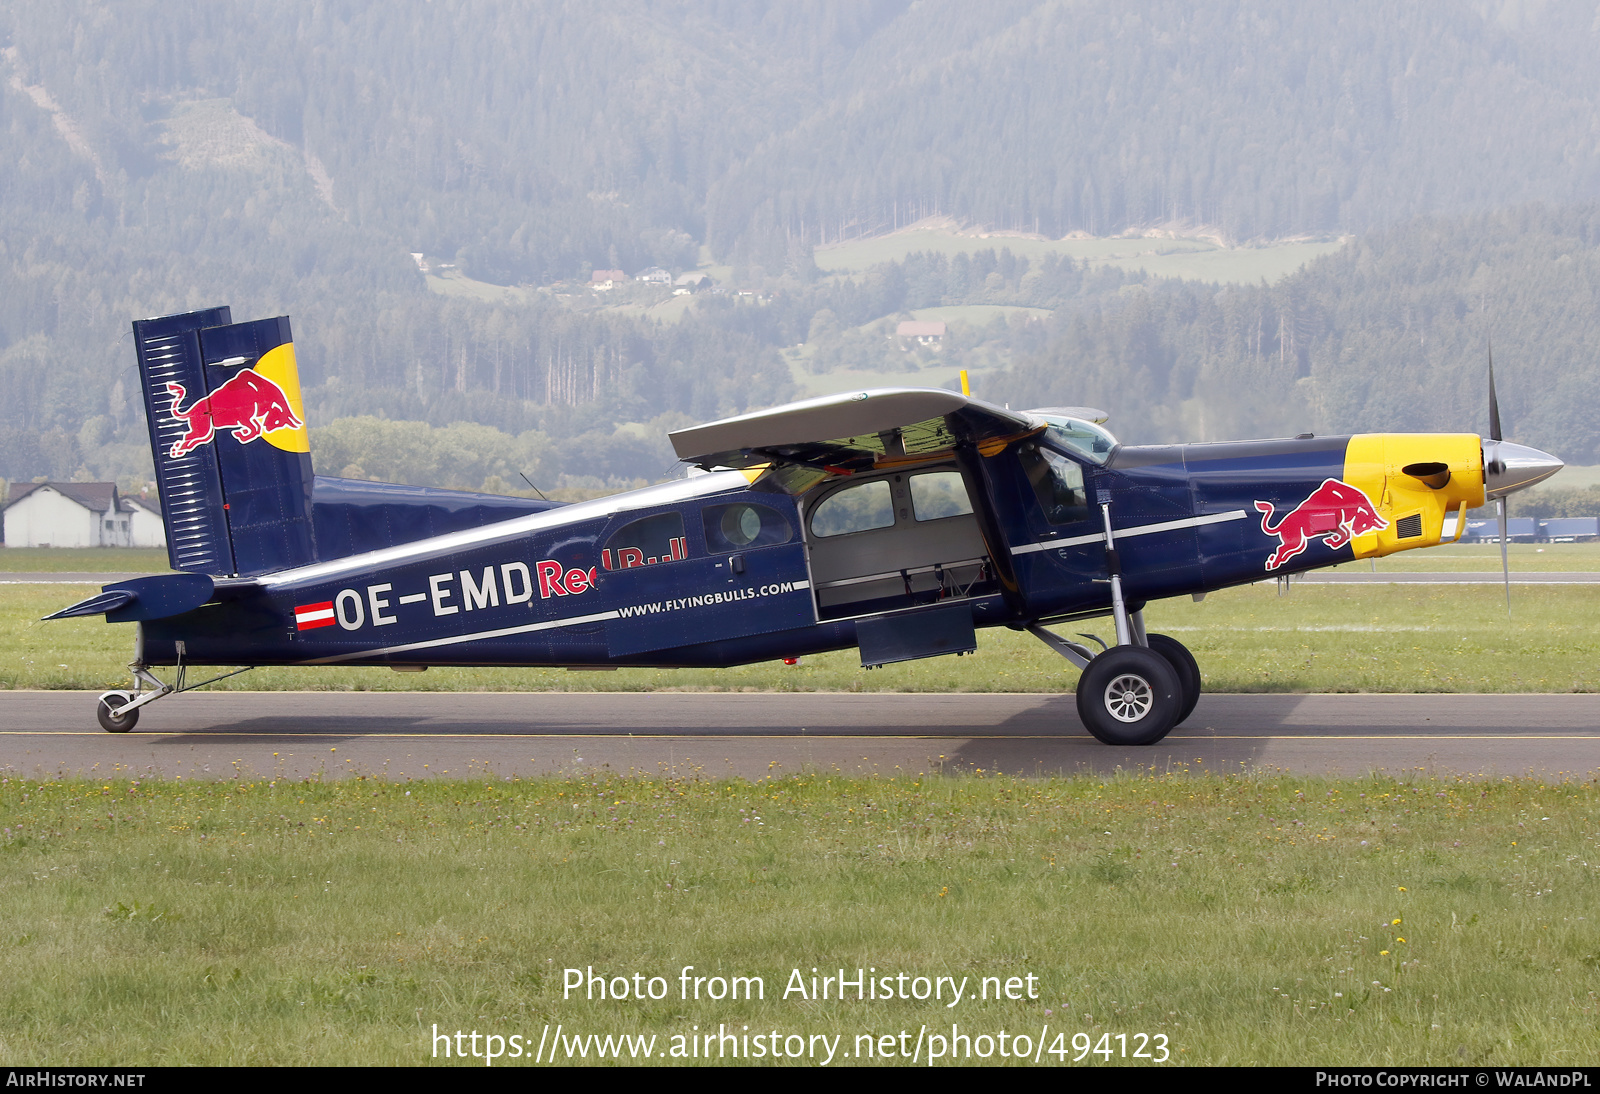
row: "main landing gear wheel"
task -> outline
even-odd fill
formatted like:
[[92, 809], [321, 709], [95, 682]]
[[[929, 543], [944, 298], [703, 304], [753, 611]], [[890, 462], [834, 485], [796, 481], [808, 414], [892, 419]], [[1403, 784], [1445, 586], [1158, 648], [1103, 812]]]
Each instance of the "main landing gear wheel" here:
[[1142, 646], [1116, 646], [1094, 658], [1083, 672], [1077, 687], [1076, 700], [1079, 716], [1092, 735], [1105, 744], [1125, 746], [1152, 745], [1164, 737], [1177, 722], [1184, 696], [1177, 671], [1164, 656]]
[[99, 723], [105, 731], [115, 733], [124, 733], [133, 729], [139, 718], [139, 710], [135, 709], [124, 713], [119, 713], [120, 709], [131, 701], [131, 696], [124, 692], [109, 692], [102, 695], [99, 699], [96, 712]]
[[1189, 649], [1175, 639], [1163, 634], [1148, 634], [1148, 648], [1162, 655], [1172, 666], [1178, 675], [1182, 697], [1182, 704], [1173, 725], [1182, 724], [1194, 710], [1201, 692], [1201, 678], [1198, 664]]

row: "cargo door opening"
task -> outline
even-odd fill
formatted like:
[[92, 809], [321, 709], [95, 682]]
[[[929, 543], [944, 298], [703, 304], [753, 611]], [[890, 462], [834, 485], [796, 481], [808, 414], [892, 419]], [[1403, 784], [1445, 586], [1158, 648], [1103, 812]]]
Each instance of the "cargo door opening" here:
[[804, 525], [818, 620], [829, 620], [872, 615], [988, 595], [997, 591], [993, 569], [962, 474], [952, 465], [866, 477], [854, 477], [823, 492], [805, 508]]

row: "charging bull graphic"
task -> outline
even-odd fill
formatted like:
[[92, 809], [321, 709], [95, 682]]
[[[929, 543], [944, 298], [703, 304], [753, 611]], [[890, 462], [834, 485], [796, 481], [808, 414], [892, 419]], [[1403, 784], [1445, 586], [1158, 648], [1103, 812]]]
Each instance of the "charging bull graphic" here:
[[1263, 514], [1261, 526], [1263, 533], [1278, 538], [1280, 545], [1266, 562], [1265, 569], [1271, 572], [1306, 550], [1310, 540], [1320, 538], [1328, 548], [1338, 549], [1356, 536], [1388, 528], [1389, 522], [1378, 513], [1369, 498], [1363, 491], [1340, 480], [1329, 478], [1298, 505], [1273, 524], [1271, 520], [1275, 508], [1270, 502], [1254, 501], [1255, 508]]
[[266, 434], [285, 429], [300, 429], [304, 424], [294, 412], [288, 397], [279, 385], [251, 368], [246, 368], [185, 410], [178, 406], [187, 394], [182, 384], [170, 382], [165, 386], [173, 398], [171, 409], [173, 416], [185, 423], [186, 433], [170, 449], [171, 458], [180, 458], [199, 446], [209, 443], [217, 430], [230, 430], [240, 443], [248, 443]]

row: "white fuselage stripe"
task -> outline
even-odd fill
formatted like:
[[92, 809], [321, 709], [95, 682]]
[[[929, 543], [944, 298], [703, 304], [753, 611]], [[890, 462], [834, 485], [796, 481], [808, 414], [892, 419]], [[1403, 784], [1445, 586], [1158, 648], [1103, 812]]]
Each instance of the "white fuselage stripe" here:
[[695, 500], [748, 487], [749, 481], [741, 472], [721, 472], [679, 480], [531, 514], [379, 550], [259, 576], [253, 581], [266, 589], [289, 584], [314, 584], [351, 575], [363, 575], [380, 568], [424, 561], [465, 550], [513, 541], [522, 537], [587, 520], [604, 519], [621, 512]]
[[327, 664], [477, 641], [619, 618], [619, 613], [613, 610], [584, 616], [566, 618], [519, 626], [472, 633], [386, 647], [362, 650], [304, 661], [299, 664]]
[[[1211, 514], [1171, 521], [1114, 529], [1112, 538], [1120, 539], [1244, 519], [1249, 515], [1243, 509], [1228, 512]], [[1104, 543], [1104, 533], [1093, 534], [1069, 537], [1013, 547], [1011, 552], [1014, 556], [1092, 543]]]

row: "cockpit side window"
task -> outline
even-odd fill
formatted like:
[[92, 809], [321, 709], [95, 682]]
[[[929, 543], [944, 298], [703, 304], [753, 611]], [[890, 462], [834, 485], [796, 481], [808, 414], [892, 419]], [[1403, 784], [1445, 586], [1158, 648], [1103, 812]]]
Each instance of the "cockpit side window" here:
[[1045, 438], [1058, 448], [1077, 453], [1097, 465], [1103, 465], [1117, 443], [1115, 437], [1099, 425], [1082, 419], [1042, 414], [1041, 418], [1047, 423]]
[[1047, 520], [1055, 526], [1086, 520], [1089, 514], [1082, 467], [1072, 459], [1033, 443], [1026, 443], [1018, 447], [1019, 459]]

